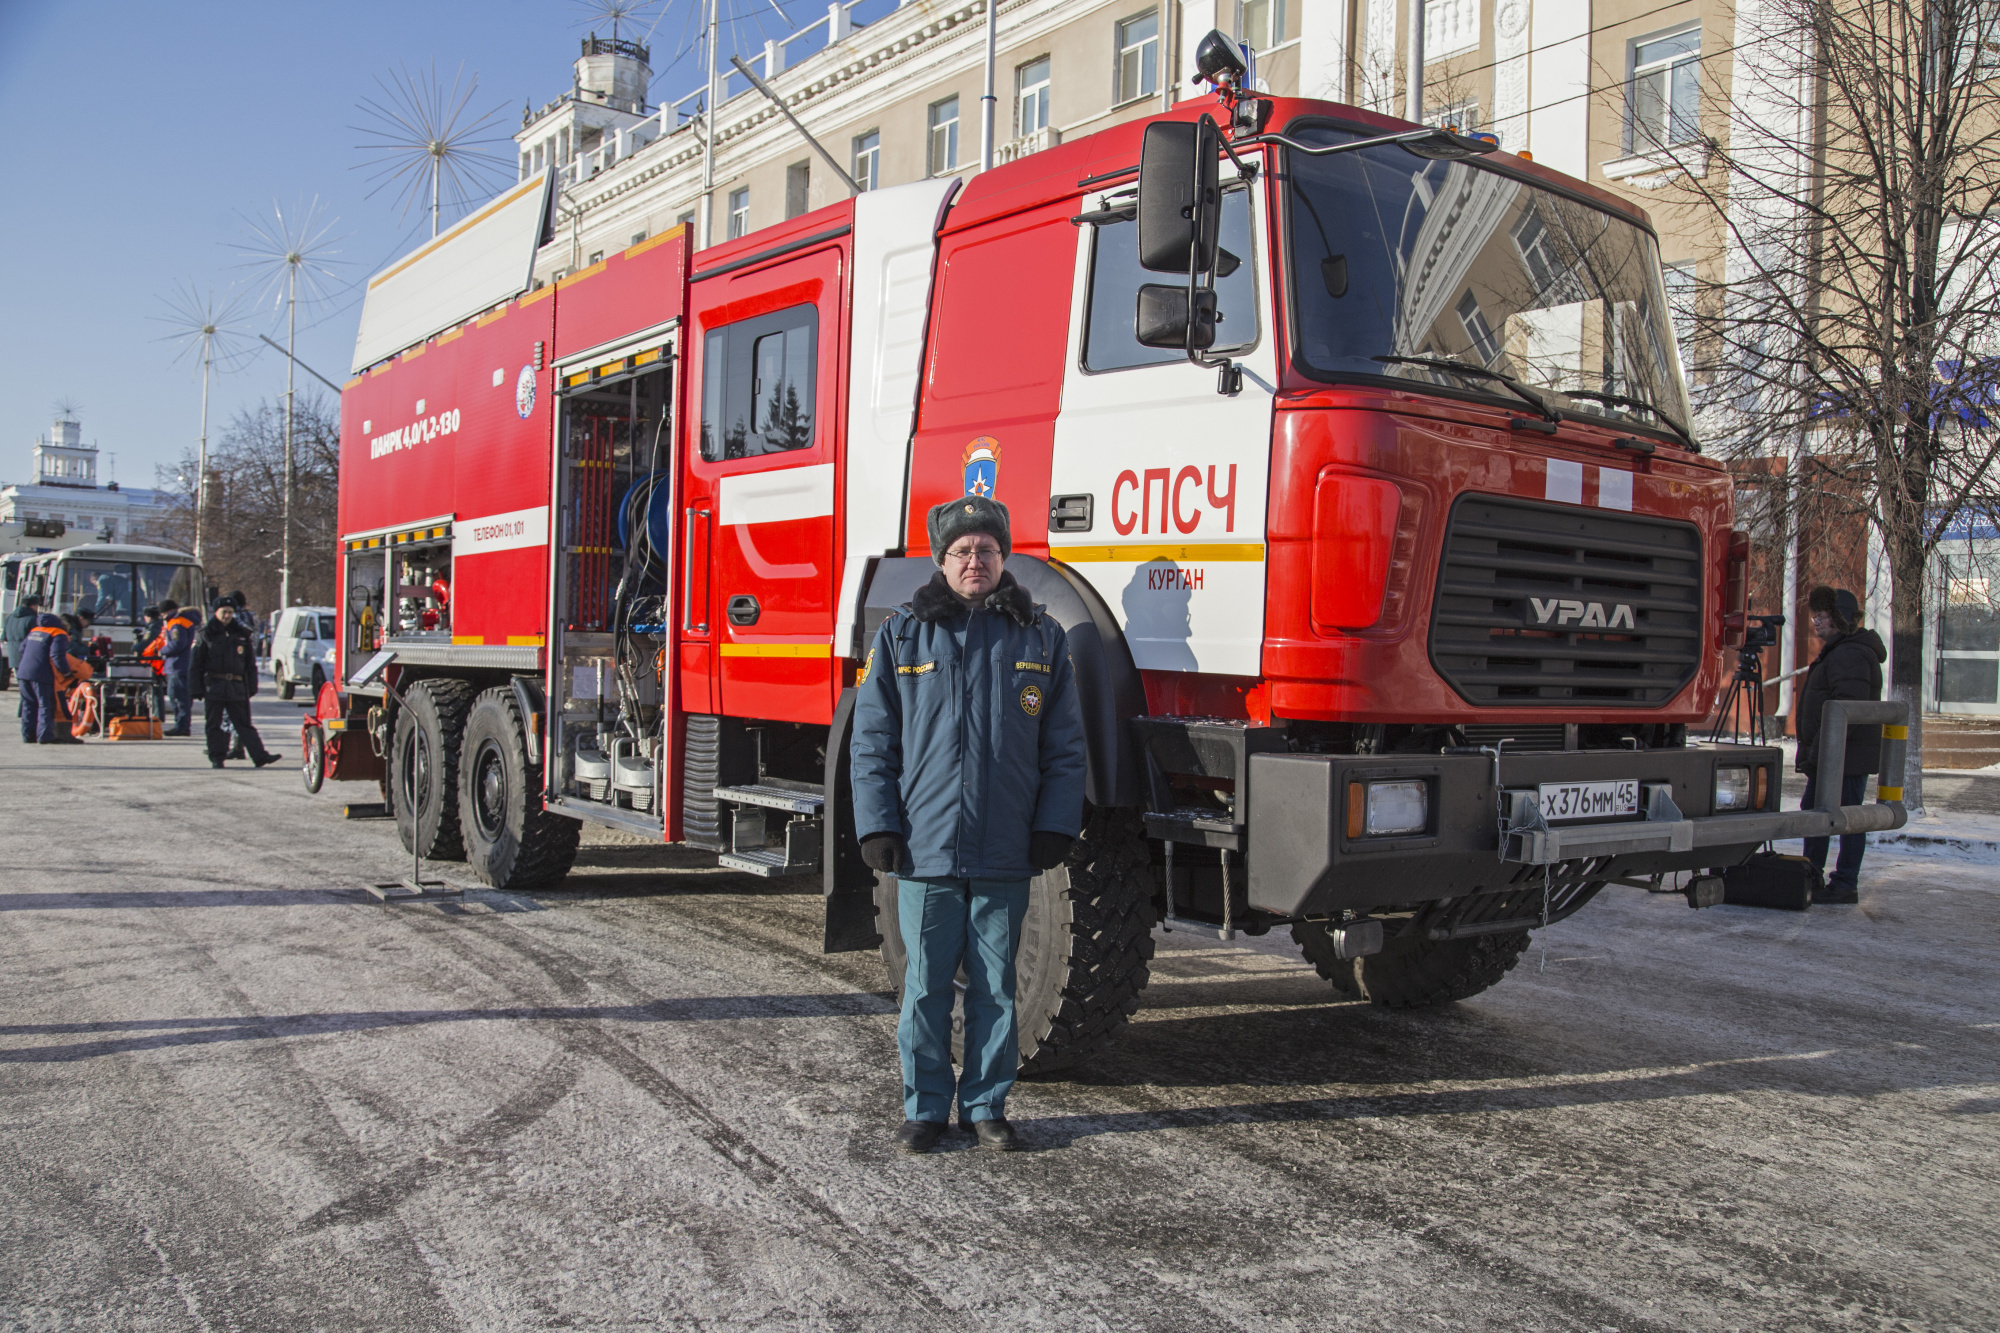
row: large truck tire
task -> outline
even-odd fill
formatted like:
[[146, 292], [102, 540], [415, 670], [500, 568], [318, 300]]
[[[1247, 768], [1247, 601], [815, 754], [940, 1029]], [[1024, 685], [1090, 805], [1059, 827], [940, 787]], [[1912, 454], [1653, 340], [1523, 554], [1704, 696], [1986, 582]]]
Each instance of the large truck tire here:
[[293, 699], [296, 691], [296, 682], [289, 678], [282, 665], [274, 663], [273, 670], [274, 679], [280, 699], [288, 701]]
[[559, 882], [573, 866], [580, 839], [580, 822], [544, 811], [541, 798], [542, 768], [528, 760], [524, 722], [512, 687], [494, 687], [477, 696], [466, 719], [458, 781], [459, 822], [468, 866], [483, 883], [500, 890], [529, 890]]
[[1514, 965], [1529, 943], [1528, 931], [1474, 936], [1446, 941], [1391, 940], [1380, 953], [1352, 960], [1340, 960], [1324, 924], [1304, 921], [1292, 927], [1292, 937], [1321, 976], [1347, 998], [1367, 1000], [1379, 1007], [1398, 1009], [1424, 1008], [1469, 998], [1497, 984]]
[[[1106, 1046], [1136, 1009], [1154, 951], [1152, 905], [1156, 885], [1138, 821], [1128, 812], [1098, 809], [1087, 816], [1084, 832], [1065, 864], [1035, 877], [1017, 955], [1016, 1005], [1022, 1075], [1043, 1074], [1070, 1067]], [[876, 898], [882, 957], [899, 1004], [905, 979], [906, 957], [899, 927], [894, 876], [879, 876]], [[963, 1060], [962, 1002], [953, 1017], [953, 1055]]]
[[449, 678], [419, 681], [404, 692], [405, 706], [397, 711], [392, 747], [391, 775], [396, 791], [394, 810], [398, 831], [405, 849], [431, 860], [464, 860], [465, 854], [459, 819], [459, 766], [465, 722], [476, 693], [473, 684]]

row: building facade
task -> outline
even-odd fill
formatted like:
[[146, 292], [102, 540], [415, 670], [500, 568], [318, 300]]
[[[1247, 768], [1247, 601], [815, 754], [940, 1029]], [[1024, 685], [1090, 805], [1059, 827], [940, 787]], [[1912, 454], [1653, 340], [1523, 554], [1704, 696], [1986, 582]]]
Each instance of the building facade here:
[[87, 531], [102, 540], [144, 544], [166, 544], [165, 522], [170, 510], [170, 498], [162, 491], [122, 487], [115, 481], [98, 484], [98, 444], [83, 441], [80, 422], [66, 412], [55, 419], [49, 436], [37, 437], [33, 450], [33, 481], [0, 486], [0, 524], [32, 519], [60, 521], [70, 535]]

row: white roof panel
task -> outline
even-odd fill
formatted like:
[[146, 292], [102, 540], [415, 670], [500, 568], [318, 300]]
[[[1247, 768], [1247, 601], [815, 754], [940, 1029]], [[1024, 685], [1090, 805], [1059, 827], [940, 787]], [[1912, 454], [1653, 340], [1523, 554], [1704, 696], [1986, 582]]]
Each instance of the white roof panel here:
[[531, 280], [534, 256], [543, 236], [551, 177], [546, 173], [511, 190], [368, 280], [352, 367], [354, 373], [526, 290]]

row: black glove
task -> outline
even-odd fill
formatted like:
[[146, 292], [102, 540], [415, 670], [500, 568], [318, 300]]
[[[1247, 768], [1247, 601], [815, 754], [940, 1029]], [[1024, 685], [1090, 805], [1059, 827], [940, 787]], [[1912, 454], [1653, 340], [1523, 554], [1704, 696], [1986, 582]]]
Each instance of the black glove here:
[[897, 873], [904, 857], [905, 845], [901, 835], [886, 832], [874, 834], [862, 840], [860, 850], [863, 861], [873, 870], [885, 873]]
[[1076, 839], [1059, 833], [1044, 831], [1033, 831], [1030, 836], [1029, 859], [1031, 866], [1038, 870], [1049, 870], [1062, 863], [1069, 853]]

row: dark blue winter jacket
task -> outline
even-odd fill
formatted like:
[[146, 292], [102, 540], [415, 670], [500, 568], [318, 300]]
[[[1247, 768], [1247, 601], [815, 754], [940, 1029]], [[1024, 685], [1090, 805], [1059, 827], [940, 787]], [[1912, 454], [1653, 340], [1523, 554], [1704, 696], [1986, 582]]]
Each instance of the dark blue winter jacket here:
[[70, 640], [63, 621], [58, 615], [42, 614], [34, 629], [29, 631], [23, 641], [16, 673], [24, 680], [52, 684], [57, 670], [67, 671]]
[[[1082, 728], [1065, 633], [1008, 573], [977, 611], [967, 611], [939, 574], [879, 629], [859, 686], [852, 723], [853, 799], [857, 837], [893, 832], [905, 838], [910, 854], [900, 873], [915, 878], [1025, 879], [1035, 874], [1027, 855], [1031, 830], [1078, 836], [1082, 822], [1086, 762]], [[954, 631], [965, 635], [963, 658]]]

